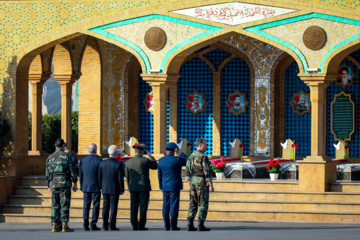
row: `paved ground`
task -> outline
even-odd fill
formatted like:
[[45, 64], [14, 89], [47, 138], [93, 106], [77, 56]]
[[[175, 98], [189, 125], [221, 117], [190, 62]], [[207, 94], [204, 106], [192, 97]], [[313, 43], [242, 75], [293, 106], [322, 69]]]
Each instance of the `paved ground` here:
[[144, 239], [149, 240], [153, 239], [162, 240], [183, 240], [188, 239], [205, 240], [214, 239], [219, 240], [236, 239], [243, 240], [247, 239], [256, 240], [280, 240], [284, 239], [299, 240], [325, 240], [329, 239], [344, 240], [360, 239], [360, 225], [329, 224], [277, 223], [259, 223], [209, 222], [204, 225], [213, 228], [210, 232], [203, 233], [199, 232], [189, 232], [185, 231], [186, 223], [182, 222], [178, 225], [183, 229], [181, 231], [167, 232], [163, 231], [162, 223], [148, 223], [149, 231], [143, 231], [133, 232], [129, 223], [118, 223], [118, 226], [121, 230], [117, 232], [106, 232], [102, 231], [94, 232], [83, 232], [81, 223], [71, 223], [70, 226], [75, 229], [75, 233], [51, 233], [50, 224], [16, 223], [0, 223], [0, 240], [12, 239], [41, 240], [52, 240], [63, 239], [67, 240], [78, 239], [84, 240], [99, 239], [109, 240], [110, 239]]

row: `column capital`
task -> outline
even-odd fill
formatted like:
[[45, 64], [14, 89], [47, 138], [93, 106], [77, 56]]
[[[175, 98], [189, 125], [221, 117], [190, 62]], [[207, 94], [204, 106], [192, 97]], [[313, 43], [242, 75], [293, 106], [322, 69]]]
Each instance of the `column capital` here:
[[30, 84], [35, 84], [42, 83], [40, 84], [46, 83], [44, 82], [52, 76], [49, 74], [29, 74], [29, 77], [28, 77]]
[[80, 76], [80, 75], [73, 74], [71, 75], [66, 75], [56, 74], [58, 75], [53, 75], [54, 78], [58, 81], [60, 85], [68, 84], [72, 84], [81, 77]]
[[313, 86], [326, 87], [333, 81], [336, 80], [337, 76], [339, 75], [331, 73], [325, 73], [323, 74], [298, 74], [298, 75], [302, 81], [304, 81], [309, 87]]
[[173, 75], [155, 74], [141, 74], [142, 79], [151, 85], [158, 85], [167, 84], [171, 82], [177, 82], [179, 78], [182, 75]]

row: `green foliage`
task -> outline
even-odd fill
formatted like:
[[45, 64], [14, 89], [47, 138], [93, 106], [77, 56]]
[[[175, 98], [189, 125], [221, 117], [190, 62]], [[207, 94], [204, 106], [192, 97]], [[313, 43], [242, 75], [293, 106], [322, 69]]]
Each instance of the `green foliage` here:
[[0, 176], [7, 176], [11, 174], [11, 170], [13, 166], [13, 160], [9, 157], [11, 153], [10, 148], [11, 150], [11, 144], [12, 138], [11, 127], [7, 119], [6, 119], [2, 117], [2, 113], [0, 111]]
[[[46, 114], [42, 116], [42, 147], [44, 152], [50, 153], [54, 152], [54, 144], [57, 138], [61, 138], [61, 113], [53, 115], [54, 114]], [[72, 148], [76, 153], [78, 150], [78, 112], [72, 112]], [[31, 149], [31, 114], [29, 114], [29, 149]]]
[[11, 127], [7, 119], [6, 119], [2, 117], [2, 113], [0, 111], [0, 158], [8, 155], [8, 149], [12, 140]]

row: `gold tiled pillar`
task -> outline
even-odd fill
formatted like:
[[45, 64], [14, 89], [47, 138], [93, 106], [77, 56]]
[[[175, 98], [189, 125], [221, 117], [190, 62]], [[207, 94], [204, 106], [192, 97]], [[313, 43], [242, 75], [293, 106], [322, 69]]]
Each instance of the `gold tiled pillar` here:
[[221, 72], [214, 72], [213, 75], [213, 136], [212, 145], [213, 151], [212, 155], [215, 156], [220, 156], [221, 154]]
[[166, 121], [167, 109], [168, 91], [171, 81], [176, 82], [180, 75], [171, 75], [149, 74], [141, 74], [143, 80], [150, 84], [152, 88], [153, 95], [154, 113], [154, 140], [153, 138], [154, 146], [154, 154], [162, 154], [166, 152], [164, 148], [167, 142], [166, 139], [167, 126]]
[[47, 74], [29, 74], [29, 81], [31, 85], [32, 89], [32, 142], [31, 151], [29, 151], [29, 155], [40, 155], [43, 153], [42, 148], [42, 101], [43, 85], [46, 80], [51, 76]]
[[326, 94], [327, 86], [337, 77], [330, 74], [299, 74], [300, 78], [309, 86], [310, 90], [311, 112], [311, 156], [306, 157], [303, 161], [299, 161], [299, 191], [322, 192], [328, 191], [330, 187], [330, 182], [336, 182], [336, 164], [326, 156], [326, 126], [327, 122], [326, 115]]
[[71, 130], [71, 103], [72, 89], [72, 85], [78, 78], [79, 80], [79, 76], [75, 75], [54, 75], [54, 78], [60, 83], [61, 87], [61, 137], [67, 144], [67, 149], [71, 149], [72, 145]]

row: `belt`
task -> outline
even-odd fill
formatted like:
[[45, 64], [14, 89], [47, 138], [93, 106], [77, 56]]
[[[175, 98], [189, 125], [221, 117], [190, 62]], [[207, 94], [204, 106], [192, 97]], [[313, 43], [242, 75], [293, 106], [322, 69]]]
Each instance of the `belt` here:
[[204, 174], [192, 174], [191, 176], [201, 177], [205, 177]]

